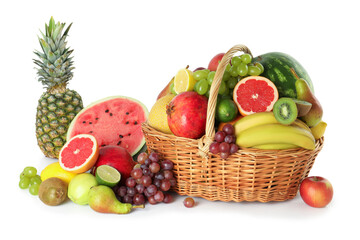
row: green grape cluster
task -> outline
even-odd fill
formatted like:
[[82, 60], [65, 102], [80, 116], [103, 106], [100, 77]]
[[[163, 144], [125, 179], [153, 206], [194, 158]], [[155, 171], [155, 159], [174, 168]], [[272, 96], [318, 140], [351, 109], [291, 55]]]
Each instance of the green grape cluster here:
[[37, 169], [34, 167], [28, 166], [27, 168], [26, 166], [20, 175], [19, 187], [22, 189], [26, 189], [29, 188], [29, 192], [33, 195], [38, 195], [40, 185], [42, 181], [40, 176], [38, 175], [37, 174]]
[[[231, 61], [226, 67], [219, 89], [218, 94], [223, 97], [232, 97], [234, 88], [239, 81], [243, 78], [249, 76], [258, 76], [265, 70], [261, 63], [257, 62], [252, 63], [252, 58], [250, 54], [243, 54], [239, 56], [234, 56]], [[210, 88], [214, 79], [215, 71], [211, 71], [207, 69], [203, 69], [201, 70], [195, 71], [193, 75], [196, 82], [194, 89], [198, 94], [203, 95], [209, 97]]]

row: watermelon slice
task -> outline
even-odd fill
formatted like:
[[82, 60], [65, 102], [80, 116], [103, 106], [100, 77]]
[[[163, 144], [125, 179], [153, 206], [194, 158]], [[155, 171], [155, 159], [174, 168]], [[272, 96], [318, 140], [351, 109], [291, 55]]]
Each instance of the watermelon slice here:
[[124, 147], [133, 156], [145, 145], [145, 139], [140, 125], [147, 120], [149, 112], [145, 105], [133, 98], [122, 96], [112, 96], [97, 101], [91, 104], [79, 112], [70, 124], [67, 134], [67, 141], [77, 134], [89, 134], [95, 137], [100, 147], [110, 145]]

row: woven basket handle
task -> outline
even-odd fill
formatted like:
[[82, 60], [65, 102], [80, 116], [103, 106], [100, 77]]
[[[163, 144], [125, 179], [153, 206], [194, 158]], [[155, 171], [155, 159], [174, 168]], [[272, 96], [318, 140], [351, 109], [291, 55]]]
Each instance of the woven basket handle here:
[[209, 151], [209, 146], [213, 141], [215, 133], [215, 113], [218, 93], [222, 79], [224, 73], [227, 65], [231, 60], [235, 53], [239, 51], [252, 55], [250, 50], [244, 45], [235, 45], [227, 52], [226, 52], [218, 66], [211, 86], [210, 91], [208, 102], [207, 110], [206, 129], [205, 134], [199, 141], [199, 155], [206, 158]]

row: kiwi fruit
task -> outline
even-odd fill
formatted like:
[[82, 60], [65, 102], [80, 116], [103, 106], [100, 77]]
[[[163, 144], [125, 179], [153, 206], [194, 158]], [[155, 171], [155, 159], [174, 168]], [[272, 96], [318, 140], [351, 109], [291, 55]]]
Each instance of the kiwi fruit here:
[[54, 177], [47, 179], [40, 184], [38, 194], [41, 201], [47, 205], [51, 206], [55, 206], [60, 204], [66, 200], [67, 196], [67, 191], [68, 187], [66, 183], [62, 180], [58, 178]]
[[294, 99], [292, 100], [296, 103], [298, 111], [298, 117], [302, 117], [306, 115], [310, 110], [312, 106], [313, 105], [309, 102], [302, 100], [296, 99]]
[[296, 120], [298, 116], [298, 112], [297, 105], [293, 99], [284, 97], [279, 99], [278, 99], [274, 105], [273, 110], [274, 115], [277, 121], [282, 124], [286, 125], [290, 125], [291, 124]]

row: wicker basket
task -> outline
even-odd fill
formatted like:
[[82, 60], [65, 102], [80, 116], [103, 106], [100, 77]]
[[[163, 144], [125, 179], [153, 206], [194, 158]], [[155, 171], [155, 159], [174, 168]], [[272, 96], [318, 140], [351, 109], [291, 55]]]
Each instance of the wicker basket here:
[[250, 50], [245, 45], [234, 45], [224, 56], [217, 69], [211, 89], [208, 103], [206, 133], [201, 139], [189, 139], [160, 132], [149, 126], [146, 122], [142, 124], [142, 128], [148, 149], [159, 153], [165, 158], [174, 162], [174, 173], [177, 183], [174, 189], [178, 194], [204, 198], [213, 201], [258, 201], [262, 202], [277, 201], [282, 201], [294, 198], [297, 193], [300, 182], [307, 176], [314, 163], [316, 157], [322, 148], [324, 139], [323, 138], [317, 141], [315, 150], [296, 149], [280, 150], [241, 149], [224, 160], [217, 154], [209, 153], [209, 147], [213, 140], [215, 132], [214, 128], [216, 100], [218, 91], [225, 68], [227, 64], [235, 53], [239, 51], [251, 54]]

